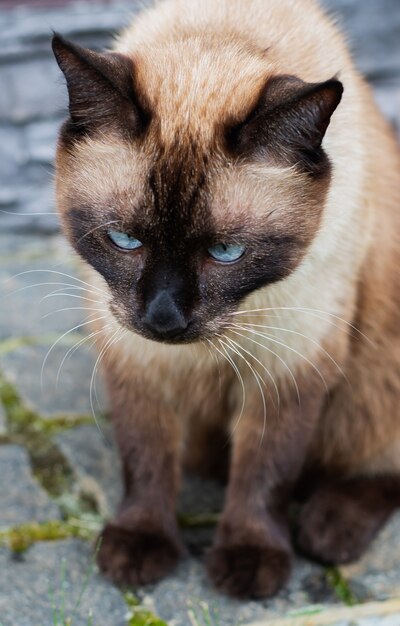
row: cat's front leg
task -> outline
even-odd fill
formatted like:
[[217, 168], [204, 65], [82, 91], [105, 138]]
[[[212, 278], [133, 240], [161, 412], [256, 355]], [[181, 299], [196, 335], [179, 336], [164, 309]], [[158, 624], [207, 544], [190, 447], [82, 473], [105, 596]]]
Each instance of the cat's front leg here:
[[103, 572], [118, 584], [139, 585], [156, 581], [173, 569], [184, 551], [180, 539], [177, 525], [175, 507], [180, 475], [180, 463], [179, 452], [181, 441], [180, 426], [173, 413], [160, 398], [156, 389], [146, 380], [129, 381], [125, 384], [115, 379], [110, 385], [114, 427], [123, 467], [124, 495], [116, 517], [106, 525], [102, 532], [98, 556], [98, 563]]
[[312, 398], [310, 402], [302, 402], [301, 408], [295, 400], [280, 407], [279, 413], [270, 411], [264, 424], [263, 414], [255, 406], [253, 411], [246, 410], [234, 431], [229, 483], [224, 509], [213, 547], [208, 558], [208, 571], [216, 586], [229, 595], [258, 598], [272, 596], [284, 585], [290, 575], [292, 555], [289, 530], [285, 509], [292, 485], [300, 473], [311, 433], [319, 412], [322, 399]]

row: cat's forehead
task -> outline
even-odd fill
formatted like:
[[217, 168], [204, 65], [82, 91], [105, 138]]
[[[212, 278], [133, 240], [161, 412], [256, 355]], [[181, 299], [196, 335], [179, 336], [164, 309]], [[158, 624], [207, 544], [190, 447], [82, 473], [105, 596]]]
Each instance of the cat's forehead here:
[[213, 37], [193, 36], [176, 41], [168, 41], [139, 52], [134, 58], [136, 87], [143, 94], [159, 124], [160, 140], [167, 145], [174, 145], [177, 133], [186, 134], [198, 142], [210, 142], [221, 125], [240, 119], [254, 106], [267, 77], [272, 71], [266, 53], [251, 49], [236, 39], [230, 39], [214, 41]]
[[[208, 203], [207, 192], [216, 164], [191, 141], [184, 144], [177, 141], [171, 146], [162, 146], [149, 136], [141, 145], [128, 142], [114, 135], [98, 135], [79, 141], [75, 146], [72, 152], [58, 151], [58, 170], [63, 173], [57, 179], [59, 197], [61, 201], [61, 210], [67, 212], [72, 206], [89, 207], [106, 218], [111, 214], [127, 223], [131, 220], [145, 224], [162, 224], [175, 219], [186, 224], [188, 228], [198, 224], [205, 212], [205, 207]], [[68, 199], [63, 207], [63, 197]]]
[[148, 221], [161, 216], [166, 220], [175, 216], [188, 225], [201, 224], [211, 217], [216, 230], [221, 230], [228, 224], [242, 223], [244, 213], [253, 216], [274, 210], [278, 198], [281, 204], [292, 204], [296, 191], [290, 183], [294, 179], [292, 170], [280, 167], [269, 168], [250, 165], [245, 169], [239, 167], [226, 151], [226, 128], [244, 118], [256, 105], [270, 70], [266, 53], [250, 49], [236, 40], [204, 41], [204, 37], [189, 37], [178, 41], [161, 43], [152, 49], [143, 49], [140, 54], [134, 53], [135, 87], [143, 96], [151, 112], [150, 123], [144, 135], [136, 141], [107, 129], [79, 140], [68, 154], [60, 150], [58, 168], [64, 174], [58, 177], [61, 198], [75, 194], [77, 204], [89, 206], [107, 216], [111, 208], [123, 219], [147, 213]]
[[141, 157], [136, 148], [119, 137], [107, 134], [88, 137], [76, 142], [72, 149], [66, 151], [60, 145], [57, 154], [57, 167], [60, 174], [57, 179], [58, 195], [62, 198], [68, 198], [68, 205], [78, 204], [90, 206], [95, 210], [105, 211], [117, 198], [129, 200], [129, 204], [134, 204], [138, 201], [147, 177], [147, 166], [146, 159]]
[[164, 148], [146, 143], [139, 148], [115, 137], [99, 136], [85, 139], [77, 144], [71, 158], [60, 152], [58, 167], [65, 173], [57, 178], [62, 211], [62, 198], [69, 198], [65, 211], [73, 207], [89, 207], [106, 221], [115, 216], [126, 224], [145, 224], [172, 233], [176, 229], [188, 236], [205, 232], [222, 232], [241, 228], [251, 218], [252, 226], [256, 228], [259, 220], [265, 220], [267, 215], [270, 224], [282, 221], [282, 216], [294, 211], [299, 203], [299, 190], [303, 201], [311, 205], [316, 201], [305, 182], [304, 175], [296, 174], [292, 168], [270, 167], [261, 163], [236, 164], [221, 156], [205, 152], [194, 142], [178, 143]]

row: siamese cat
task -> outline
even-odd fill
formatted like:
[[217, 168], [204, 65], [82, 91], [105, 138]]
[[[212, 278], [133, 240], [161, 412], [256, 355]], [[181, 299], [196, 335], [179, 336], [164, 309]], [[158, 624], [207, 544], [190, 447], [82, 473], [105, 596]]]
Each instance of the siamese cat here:
[[[182, 467], [227, 479], [225, 506], [205, 566], [218, 589], [235, 596], [259, 598], [274, 595], [289, 578], [294, 545], [309, 557], [333, 565], [357, 560], [400, 501], [400, 153], [392, 131], [375, 106], [370, 89], [355, 69], [341, 34], [313, 0], [165, 0], [142, 12], [119, 38], [112, 52], [93, 52], [55, 35], [52, 47], [69, 89], [69, 115], [60, 132], [57, 156], [57, 202], [65, 234], [85, 263], [89, 298], [102, 311], [94, 322], [110, 396], [115, 433], [123, 464], [124, 496], [115, 518], [104, 527], [98, 559], [101, 569], [117, 583], [138, 585], [156, 581], [171, 571], [184, 553], [175, 511]], [[288, 524], [288, 505], [295, 498], [301, 505], [296, 525]]]

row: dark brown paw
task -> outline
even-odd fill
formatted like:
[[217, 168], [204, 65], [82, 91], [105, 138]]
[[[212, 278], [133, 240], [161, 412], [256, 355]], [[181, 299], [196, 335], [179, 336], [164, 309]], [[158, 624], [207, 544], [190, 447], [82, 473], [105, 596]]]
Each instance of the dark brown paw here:
[[253, 545], [231, 545], [222, 547], [216, 547], [212, 549], [207, 560], [207, 568], [210, 576], [217, 588], [229, 595], [239, 598], [261, 598], [273, 596], [288, 580], [291, 568], [291, 557], [289, 553], [278, 549]]
[[103, 573], [117, 584], [121, 585], [136, 586], [155, 582], [169, 573], [176, 565], [183, 552], [180, 544], [161, 532], [130, 530], [109, 523], [103, 530], [100, 537], [100, 545], [97, 558], [99, 566]]
[[317, 491], [306, 504], [302, 510], [299, 521], [300, 525], [297, 537], [297, 543], [300, 550], [308, 556], [326, 564], [346, 564], [357, 560], [363, 554], [374, 537], [389, 515], [387, 507], [381, 506], [378, 500], [371, 503], [371, 498], [367, 499], [366, 485], [360, 484], [358, 492], [345, 484], [323, 488]]

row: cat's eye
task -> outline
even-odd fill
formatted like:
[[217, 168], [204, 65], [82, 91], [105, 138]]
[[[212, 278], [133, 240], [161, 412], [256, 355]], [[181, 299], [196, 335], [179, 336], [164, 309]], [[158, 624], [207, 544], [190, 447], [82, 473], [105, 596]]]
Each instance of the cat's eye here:
[[215, 260], [222, 263], [232, 263], [239, 260], [243, 255], [245, 251], [245, 245], [235, 244], [218, 243], [208, 248], [208, 252], [211, 257]]
[[128, 251], [135, 250], [139, 248], [143, 245], [139, 240], [132, 236], [127, 233], [119, 231], [113, 230], [108, 230], [108, 236], [111, 241], [120, 249]]

